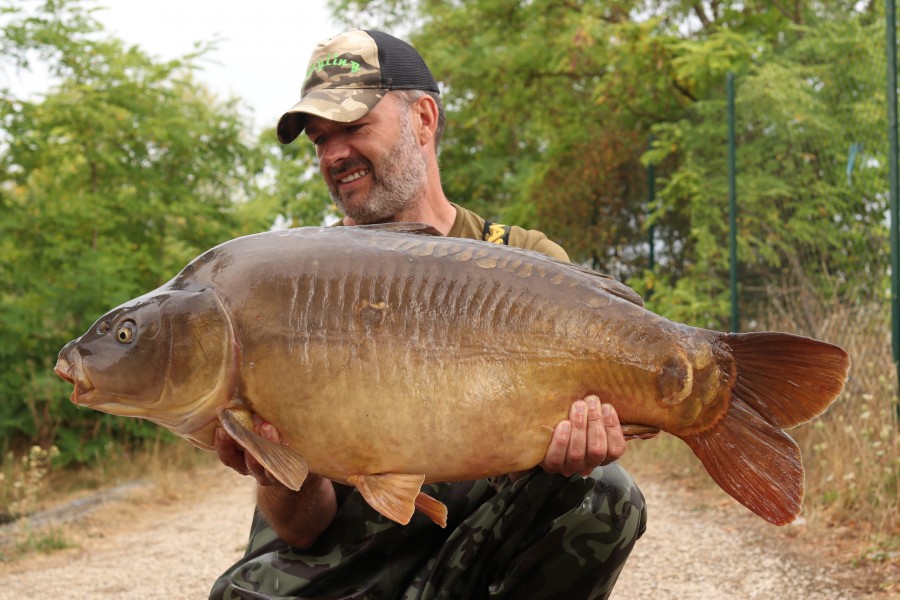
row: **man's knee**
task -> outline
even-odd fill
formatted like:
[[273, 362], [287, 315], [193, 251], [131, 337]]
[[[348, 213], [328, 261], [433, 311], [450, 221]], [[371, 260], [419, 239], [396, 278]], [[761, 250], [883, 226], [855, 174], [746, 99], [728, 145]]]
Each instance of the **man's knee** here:
[[573, 476], [558, 488], [555, 496], [550, 498], [545, 506], [544, 517], [552, 528], [561, 528], [568, 535], [587, 535], [621, 548], [629, 547], [646, 531], [647, 511], [644, 497], [631, 475], [617, 463], [596, 468], [589, 477]]
[[600, 521], [610, 527], [615, 531], [623, 533], [633, 544], [646, 530], [647, 510], [645, 498], [631, 475], [616, 462], [605, 466], [597, 467], [585, 481], [590, 483], [590, 489], [586, 490], [583, 506], [587, 509]]

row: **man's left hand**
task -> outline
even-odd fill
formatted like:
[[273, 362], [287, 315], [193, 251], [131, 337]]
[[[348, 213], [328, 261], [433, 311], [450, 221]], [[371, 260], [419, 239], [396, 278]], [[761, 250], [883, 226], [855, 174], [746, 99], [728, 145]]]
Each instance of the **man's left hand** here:
[[605, 465], [619, 459], [625, 452], [625, 438], [615, 410], [611, 404], [601, 404], [597, 396], [592, 395], [574, 402], [570, 410], [569, 419], [559, 423], [554, 430], [552, 438], [545, 457], [540, 466], [549, 473], [559, 473], [570, 476], [577, 472], [586, 477], [598, 466]]

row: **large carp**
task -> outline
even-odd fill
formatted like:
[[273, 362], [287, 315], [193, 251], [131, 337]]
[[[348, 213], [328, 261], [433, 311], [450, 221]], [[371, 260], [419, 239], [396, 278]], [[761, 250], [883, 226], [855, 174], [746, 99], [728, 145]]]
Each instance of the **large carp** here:
[[[678, 324], [647, 311], [631, 288], [595, 272], [532, 252], [470, 240], [441, 237], [426, 225], [391, 224], [379, 226], [292, 229], [237, 238], [203, 253], [164, 286], [113, 309], [61, 350], [55, 372], [74, 385], [72, 401], [104, 412], [148, 419], [205, 448], [212, 448], [215, 428], [220, 425], [284, 484], [298, 490], [309, 471], [357, 487], [371, 506], [398, 523], [407, 523], [417, 507], [441, 524], [446, 513], [442, 504], [420, 493], [422, 482], [466, 480], [531, 468], [542, 460], [555, 425], [567, 417], [572, 402], [591, 393], [614, 405], [628, 433], [664, 430], [687, 442], [719, 485], [755, 513], [778, 525], [792, 521], [799, 513], [803, 495], [803, 473], [798, 446], [783, 430], [820, 415], [841, 392], [849, 372], [849, 357], [839, 346], [783, 333], [726, 334]], [[273, 444], [253, 432], [254, 415], [276, 426], [283, 443]]]

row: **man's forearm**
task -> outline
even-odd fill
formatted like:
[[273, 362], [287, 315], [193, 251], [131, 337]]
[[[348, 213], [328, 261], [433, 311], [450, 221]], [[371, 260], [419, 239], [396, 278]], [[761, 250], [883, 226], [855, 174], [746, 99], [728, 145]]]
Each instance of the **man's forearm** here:
[[330, 480], [310, 474], [299, 491], [295, 492], [281, 485], [258, 487], [257, 502], [260, 510], [281, 540], [293, 546], [303, 548], [311, 546], [332, 522], [337, 510], [337, 503], [333, 484]]

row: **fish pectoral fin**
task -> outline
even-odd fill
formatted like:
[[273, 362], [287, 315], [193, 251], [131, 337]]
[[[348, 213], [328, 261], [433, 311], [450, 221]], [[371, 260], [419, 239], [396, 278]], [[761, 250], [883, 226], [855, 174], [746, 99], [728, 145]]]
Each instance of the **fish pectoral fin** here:
[[219, 412], [220, 422], [225, 430], [245, 451], [250, 453], [256, 460], [280, 482], [289, 488], [296, 491], [300, 489], [308, 474], [308, 467], [304, 458], [286, 446], [271, 441], [257, 434], [244, 423], [245, 419], [234, 411], [226, 409]]
[[347, 477], [348, 482], [357, 487], [367, 503], [384, 516], [403, 525], [408, 524], [415, 512], [417, 499], [420, 493], [420, 489], [424, 482], [424, 474], [407, 474], [386, 473], [369, 475], [352, 474]]
[[421, 491], [417, 496], [415, 502], [415, 507], [424, 514], [441, 527], [446, 529], [448, 511], [446, 505]]
[[660, 433], [660, 428], [633, 424], [627, 424], [623, 423], [622, 426], [623, 433], [626, 440], [641, 439], [652, 439]]

